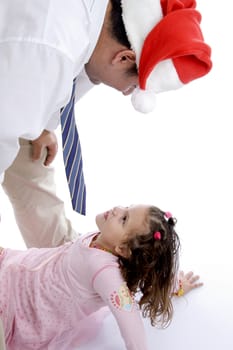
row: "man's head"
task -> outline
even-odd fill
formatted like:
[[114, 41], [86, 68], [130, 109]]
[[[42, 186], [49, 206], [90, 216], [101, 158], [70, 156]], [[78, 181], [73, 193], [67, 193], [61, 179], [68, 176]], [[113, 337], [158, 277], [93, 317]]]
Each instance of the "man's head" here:
[[[210, 57], [211, 52], [210, 48], [204, 41], [200, 26], [201, 16], [199, 12], [195, 10], [196, 4], [195, 0], [110, 0], [101, 34], [95, 51], [87, 67], [87, 72], [91, 80], [95, 82], [102, 82], [121, 91], [126, 95], [133, 92], [132, 101], [136, 110], [146, 113], [153, 110], [155, 103], [155, 95], [160, 92], [176, 89], [193, 80], [203, 76], [208, 73], [212, 65]], [[134, 88], [139, 85], [139, 89]]]
[[122, 19], [122, 15], [121, 0], [110, 0], [107, 9], [102, 29], [95, 49], [89, 61], [85, 67], [90, 80], [95, 84], [103, 83], [120, 91], [125, 95], [131, 94], [132, 92], [138, 84], [138, 75], [136, 63], [136, 57], [134, 52], [132, 49], [127, 37]]

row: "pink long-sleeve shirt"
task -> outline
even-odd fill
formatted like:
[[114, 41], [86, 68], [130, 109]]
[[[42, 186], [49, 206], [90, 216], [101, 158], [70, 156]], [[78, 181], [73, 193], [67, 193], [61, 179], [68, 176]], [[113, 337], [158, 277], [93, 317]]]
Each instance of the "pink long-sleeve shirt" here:
[[120, 273], [117, 257], [107, 252], [94, 248], [90, 248], [89, 245], [95, 233], [90, 233], [80, 237], [77, 241], [55, 248], [34, 248], [24, 251], [19, 251], [8, 249], [4, 249], [0, 257], [0, 316], [3, 321], [6, 340], [8, 350], [17, 350], [21, 349], [28, 350], [72, 350], [95, 334], [101, 322], [100, 321], [106, 310], [105, 305], [109, 307], [116, 319], [127, 350], [147, 350], [143, 323], [136, 303], [132, 297]]

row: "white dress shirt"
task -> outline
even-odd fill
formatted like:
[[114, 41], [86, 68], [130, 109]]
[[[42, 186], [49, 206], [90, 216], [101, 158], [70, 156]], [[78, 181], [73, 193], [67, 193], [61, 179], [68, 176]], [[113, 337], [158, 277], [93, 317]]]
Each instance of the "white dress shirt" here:
[[2, 180], [4, 171], [8, 168], [16, 156], [19, 148], [18, 143], [18, 138], [33, 139], [37, 138], [44, 129], [53, 130], [58, 126], [59, 121], [60, 109], [69, 101], [74, 77], [78, 77], [78, 95], [83, 95], [82, 89], [86, 90], [92, 86], [84, 72], [84, 66], [88, 61], [96, 45], [102, 27], [108, 0], [0, 0], [0, 7], [0, 122], [0, 175]]

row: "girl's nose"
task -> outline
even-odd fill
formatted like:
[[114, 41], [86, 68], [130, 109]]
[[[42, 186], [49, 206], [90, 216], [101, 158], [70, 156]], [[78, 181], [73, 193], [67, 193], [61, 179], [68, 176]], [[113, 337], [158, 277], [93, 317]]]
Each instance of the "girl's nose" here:
[[113, 215], [115, 216], [120, 213], [124, 210], [124, 207], [120, 206], [117, 206], [113, 208], [112, 211]]
[[117, 211], [118, 211], [117, 207], [115, 207], [112, 209], [112, 213], [115, 217], [117, 215]]

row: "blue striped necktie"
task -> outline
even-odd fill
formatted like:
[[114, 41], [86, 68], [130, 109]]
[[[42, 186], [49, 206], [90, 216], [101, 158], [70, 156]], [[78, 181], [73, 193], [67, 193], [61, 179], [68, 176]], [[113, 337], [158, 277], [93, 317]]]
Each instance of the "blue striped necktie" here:
[[75, 103], [75, 81], [74, 79], [71, 98], [69, 102], [61, 111], [61, 122], [62, 136], [63, 152], [63, 156], [68, 184], [72, 202], [72, 206], [74, 210], [84, 215], [86, 211], [86, 189], [84, 180], [81, 147], [78, 133], [75, 121], [75, 113], [74, 109]]

